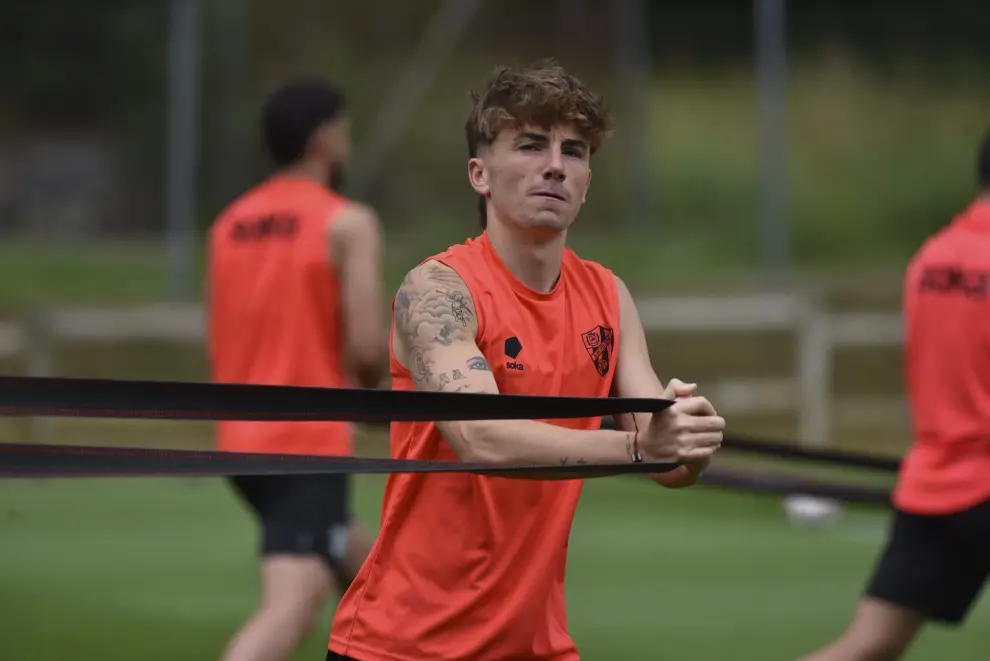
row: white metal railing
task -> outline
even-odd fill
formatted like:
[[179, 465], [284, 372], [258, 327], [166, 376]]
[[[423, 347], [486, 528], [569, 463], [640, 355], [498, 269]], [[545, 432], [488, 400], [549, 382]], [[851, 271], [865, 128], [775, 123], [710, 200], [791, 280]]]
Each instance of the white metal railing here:
[[[895, 346], [903, 341], [900, 312], [831, 313], [810, 300], [775, 294], [766, 295], [674, 297], [644, 299], [637, 304], [646, 332], [791, 332], [796, 334], [795, 374], [788, 378], [725, 379], [712, 385], [711, 396], [724, 414], [798, 412], [800, 443], [813, 447], [828, 446], [833, 407], [831, 376], [834, 350], [841, 346]], [[205, 326], [202, 307], [197, 304], [179, 305], [165, 304], [126, 308], [53, 308], [34, 313], [25, 324], [0, 323], [0, 357], [22, 356], [29, 376], [53, 375], [52, 350], [55, 344], [63, 340], [100, 342], [145, 339], [202, 344]], [[891, 411], [890, 402], [865, 401], [859, 397], [859, 414], [873, 410]], [[31, 427], [34, 440], [47, 438], [47, 420], [38, 418]]]

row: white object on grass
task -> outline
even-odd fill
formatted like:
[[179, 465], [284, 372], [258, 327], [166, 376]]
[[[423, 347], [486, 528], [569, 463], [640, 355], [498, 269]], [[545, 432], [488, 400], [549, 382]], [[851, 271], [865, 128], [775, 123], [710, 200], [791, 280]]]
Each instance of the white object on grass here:
[[793, 494], [786, 497], [783, 501], [783, 505], [788, 518], [792, 525], [810, 528], [824, 528], [834, 526], [840, 519], [842, 515], [842, 509], [839, 503], [832, 499], [799, 494]]

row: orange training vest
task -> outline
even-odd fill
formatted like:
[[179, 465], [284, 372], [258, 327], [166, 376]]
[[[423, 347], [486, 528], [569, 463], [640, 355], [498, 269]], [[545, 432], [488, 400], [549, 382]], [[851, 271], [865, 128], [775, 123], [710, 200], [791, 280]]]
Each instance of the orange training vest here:
[[[420, 661], [427, 659], [502, 661], [509, 659], [576, 661], [579, 657], [567, 629], [564, 582], [569, 532], [582, 488], [581, 481], [531, 481], [458, 474], [403, 474], [389, 476], [384, 496], [381, 532], [369, 557], [338, 606], [328, 645], [330, 650], [366, 661]], [[491, 366], [501, 393], [604, 397], [610, 392], [619, 341], [619, 307], [616, 281], [610, 270], [565, 251], [559, 283], [547, 294], [532, 291], [515, 278], [494, 253], [485, 233], [432, 258], [455, 270], [466, 283], [475, 304], [479, 326], [477, 344]], [[391, 426], [391, 457], [456, 460], [456, 456], [432, 423], [400, 422]], [[413, 390], [409, 372], [390, 353], [393, 389]], [[602, 418], [545, 421], [582, 429], [599, 429]]]
[[899, 509], [918, 514], [949, 514], [964, 510], [990, 498], [990, 202], [981, 201], [974, 204], [926, 242], [912, 260], [906, 273], [904, 289], [904, 312], [906, 335], [905, 367], [915, 442], [903, 462], [893, 501]]
[[[312, 181], [277, 175], [244, 194], [221, 213], [209, 231], [208, 293], [208, 345], [212, 380], [223, 382], [302, 386], [343, 387], [339, 287], [327, 253], [327, 228], [348, 201]], [[353, 453], [350, 423], [334, 422], [252, 422], [231, 421], [218, 423], [217, 445], [220, 450], [271, 453], [345, 455]]]

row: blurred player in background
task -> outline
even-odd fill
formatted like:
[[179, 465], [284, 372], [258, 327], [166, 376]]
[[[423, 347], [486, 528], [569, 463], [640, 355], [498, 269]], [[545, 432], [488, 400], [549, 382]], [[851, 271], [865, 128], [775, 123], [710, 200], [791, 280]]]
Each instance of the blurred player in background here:
[[927, 240], [909, 264], [904, 283], [904, 314], [906, 334], [906, 376], [915, 440], [903, 463], [893, 498], [895, 510], [889, 538], [853, 619], [843, 636], [823, 650], [807, 657], [803, 661], [894, 661], [902, 656], [927, 620], [957, 627], [963, 623], [990, 575], [990, 132], [983, 140], [978, 159], [979, 196], [947, 226]]
[[[683, 466], [654, 478], [668, 488], [693, 485], [721, 443], [724, 423], [705, 398], [694, 396], [694, 385], [672, 381], [665, 390], [652, 367], [642, 326], [628, 288], [601, 264], [582, 260], [565, 246], [568, 232], [586, 198], [591, 178], [590, 159], [609, 133], [609, 117], [598, 96], [553, 62], [530, 67], [498, 70], [478, 96], [467, 124], [469, 181], [483, 201], [482, 235], [428, 258], [407, 274], [394, 299], [391, 351], [392, 388], [399, 390], [603, 397], [684, 398], [662, 413], [621, 417], [619, 430], [601, 430], [601, 418], [540, 421], [400, 422], [390, 427], [393, 458], [461, 460], [493, 464], [618, 464], [645, 461], [681, 461]], [[582, 480], [508, 479], [462, 474], [392, 474], [386, 485], [381, 531], [373, 552], [338, 606], [328, 645], [327, 660], [388, 661], [459, 660], [486, 661], [531, 660], [576, 661], [579, 655], [567, 629], [564, 583], [569, 533], [582, 488]]]
[[[384, 374], [385, 329], [381, 279], [381, 232], [379, 219], [371, 209], [346, 199], [339, 192], [350, 149], [349, 127], [342, 93], [325, 83], [308, 80], [286, 85], [270, 96], [263, 109], [263, 140], [278, 171], [228, 206], [210, 229], [208, 282], [209, 346], [212, 379], [221, 382], [345, 388], [353, 379], [361, 387], [377, 387]], [[351, 516], [348, 475], [246, 476], [232, 478], [233, 487], [261, 521], [261, 591], [259, 608], [227, 646], [225, 661], [281, 661], [288, 658], [311, 629], [333, 583], [345, 591], [370, 549], [370, 541]], [[225, 451], [352, 455], [352, 426], [339, 422], [223, 422], [218, 425], [218, 448]]]

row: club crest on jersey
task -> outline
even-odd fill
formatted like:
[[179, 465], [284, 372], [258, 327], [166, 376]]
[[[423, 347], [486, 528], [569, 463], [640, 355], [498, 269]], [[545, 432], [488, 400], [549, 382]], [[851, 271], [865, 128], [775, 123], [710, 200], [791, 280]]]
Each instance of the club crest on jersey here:
[[610, 363], [614, 348], [614, 330], [598, 325], [593, 329], [584, 333], [582, 339], [585, 347], [594, 364], [596, 369], [601, 376], [607, 375], [610, 369]]

